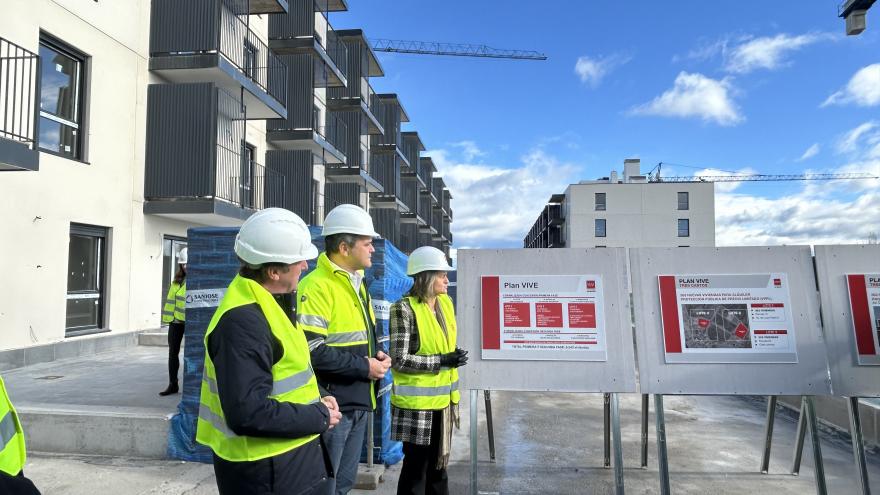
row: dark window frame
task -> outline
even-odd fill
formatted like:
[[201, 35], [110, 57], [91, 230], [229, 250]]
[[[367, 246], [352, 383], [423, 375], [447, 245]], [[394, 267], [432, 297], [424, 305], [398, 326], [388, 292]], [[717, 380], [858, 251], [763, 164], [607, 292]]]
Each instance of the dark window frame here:
[[[677, 210], [681, 211], [685, 211], [689, 210], [689, 192], [683, 191], [679, 191], [677, 194]], [[684, 198], [684, 202], [682, 202], [682, 197]]]
[[[607, 237], [607, 219], [601, 218], [603, 219], [595, 219], [594, 224], [594, 237]], [[601, 226], [601, 234], [600, 231], [600, 224]]]
[[[41, 119], [45, 119], [77, 130], [77, 134], [75, 142], [76, 152], [70, 154], [42, 147], [36, 135], [39, 151], [83, 163], [88, 165], [88, 139], [89, 115], [88, 108], [89, 100], [88, 95], [91, 70], [91, 59], [89, 55], [50, 33], [41, 30], [39, 34], [39, 48], [45, 47], [67, 57], [75, 60], [79, 65], [79, 70], [77, 75], [78, 89], [76, 100], [76, 115], [77, 121], [71, 121], [55, 115], [40, 108], [39, 115]], [[39, 90], [42, 99], [42, 85]], [[41, 60], [41, 64], [47, 62]]]
[[[594, 203], [595, 211], [607, 211], [607, 194], [604, 192], [595, 192], [594, 195]], [[602, 201], [599, 202], [600, 196]]]
[[[689, 219], [678, 219], [677, 225], [677, 229], [678, 237], [690, 237]], [[682, 225], [684, 225], [685, 229], [682, 229]]]
[[[111, 232], [110, 228], [86, 224], [70, 223], [69, 239], [75, 236], [97, 238], [99, 242], [98, 260], [96, 264], [97, 274], [96, 273], [97, 291], [76, 291], [72, 295], [68, 283], [65, 300], [81, 298], [72, 296], [88, 296], [85, 298], [98, 300], [98, 306], [95, 325], [89, 325], [69, 326], [67, 320], [69, 316], [65, 307], [65, 338], [92, 334], [109, 332], [110, 330], [107, 326], [108, 303], [107, 299], [109, 294], [108, 288], [109, 278], [108, 273]], [[68, 263], [67, 270], [70, 271], [70, 254], [68, 249]], [[91, 293], [96, 293], [96, 297], [91, 297]]]

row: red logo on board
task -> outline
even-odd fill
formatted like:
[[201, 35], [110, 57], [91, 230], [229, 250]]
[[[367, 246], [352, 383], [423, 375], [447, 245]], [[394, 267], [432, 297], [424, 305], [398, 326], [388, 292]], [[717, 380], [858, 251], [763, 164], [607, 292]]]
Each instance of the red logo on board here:
[[587, 290], [588, 289], [594, 289], [596, 288], [596, 284], [594, 280], [588, 280], [586, 283]]
[[775, 288], [776, 287], [781, 287], [782, 283], [781, 284], [781, 279], [777, 278], [776, 278], [773, 280]]

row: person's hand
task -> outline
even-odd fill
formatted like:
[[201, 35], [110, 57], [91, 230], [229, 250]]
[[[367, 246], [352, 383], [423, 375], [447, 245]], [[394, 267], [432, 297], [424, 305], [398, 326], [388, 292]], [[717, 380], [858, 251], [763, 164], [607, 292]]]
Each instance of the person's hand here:
[[469, 352], [462, 349], [458, 348], [455, 351], [440, 355], [440, 363], [442, 367], [455, 368], [466, 365], [468, 360], [467, 353]]
[[341, 413], [339, 410], [338, 404], [336, 400], [333, 396], [326, 396], [321, 398], [321, 402], [327, 407], [329, 414], [329, 424], [328, 429], [332, 428], [338, 424], [341, 418]]
[[376, 358], [368, 358], [370, 370], [369, 371], [369, 378], [372, 380], [378, 380], [383, 378], [391, 366], [391, 359], [380, 350], [377, 356], [381, 355], [385, 357], [381, 360]]

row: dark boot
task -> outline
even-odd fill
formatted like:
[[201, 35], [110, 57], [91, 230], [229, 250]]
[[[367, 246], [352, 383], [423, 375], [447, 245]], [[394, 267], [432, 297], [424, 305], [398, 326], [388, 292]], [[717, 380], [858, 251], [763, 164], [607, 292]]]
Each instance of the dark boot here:
[[179, 391], [178, 383], [176, 382], [171, 382], [165, 390], [159, 393], [160, 396], [166, 396], [178, 393]]

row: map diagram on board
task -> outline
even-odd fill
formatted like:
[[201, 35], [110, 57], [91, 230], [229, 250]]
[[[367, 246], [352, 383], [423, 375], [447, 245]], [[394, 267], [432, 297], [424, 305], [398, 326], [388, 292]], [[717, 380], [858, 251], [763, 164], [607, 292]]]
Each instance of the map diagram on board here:
[[748, 312], [748, 308], [746, 304], [682, 304], [687, 316], [684, 320], [685, 347], [690, 349], [697, 348], [752, 348]]

